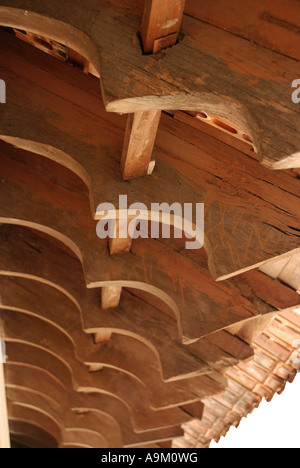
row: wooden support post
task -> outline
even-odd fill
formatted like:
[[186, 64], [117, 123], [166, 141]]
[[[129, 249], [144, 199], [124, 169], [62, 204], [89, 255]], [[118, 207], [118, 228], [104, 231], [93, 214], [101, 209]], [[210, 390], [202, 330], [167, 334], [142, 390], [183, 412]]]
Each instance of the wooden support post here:
[[130, 179], [147, 175], [152, 173], [154, 168], [154, 164], [151, 160], [156, 137], [161, 115], [161, 111], [145, 111], [143, 112], [138, 112], [133, 114], [129, 114], [127, 124], [127, 125], [121, 162], [122, 175], [124, 180]]
[[180, 28], [185, 5], [185, 0], [145, 0], [145, 4], [141, 30], [141, 36], [145, 55], [146, 54], [157, 53], [166, 48], [174, 45], [177, 41]]
[[101, 295], [101, 305], [103, 310], [105, 310], [113, 308], [118, 307], [120, 301], [122, 290], [122, 286], [107, 286], [102, 288]]
[[116, 229], [114, 233], [111, 233], [109, 240], [109, 247], [110, 255], [117, 255], [124, 254], [130, 252], [132, 244], [132, 235], [128, 232], [129, 228], [129, 225], [134, 218], [130, 217], [126, 219], [116, 219]]
[[9, 431], [8, 418], [6, 398], [5, 384], [4, 371], [4, 366], [3, 364], [5, 356], [3, 356], [3, 350], [1, 346], [1, 340], [0, 342], [0, 448], [10, 448], [10, 440]]
[[[112, 334], [112, 332], [108, 330], [104, 329], [94, 334], [94, 340], [95, 344], [98, 344], [110, 341]], [[100, 370], [104, 366], [100, 366], [96, 364], [94, 364], [90, 366], [90, 372], [95, 372]]]

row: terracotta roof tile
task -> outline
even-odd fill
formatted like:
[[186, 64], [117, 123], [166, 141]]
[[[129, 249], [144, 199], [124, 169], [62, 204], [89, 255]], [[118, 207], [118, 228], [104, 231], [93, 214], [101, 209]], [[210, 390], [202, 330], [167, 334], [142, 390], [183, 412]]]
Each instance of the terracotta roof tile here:
[[281, 394], [284, 390], [287, 382], [292, 383], [300, 369], [300, 365], [295, 359], [295, 351], [297, 347], [297, 340], [300, 340], [300, 312], [296, 309], [290, 309], [279, 313], [261, 333], [256, 339], [254, 344], [255, 354], [252, 359], [229, 368], [224, 374], [228, 379], [227, 388], [222, 394], [203, 400], [205, 407], [202, 421], [194, 421], [183, 426], [185, 436], [174, 440], [173, 448], [208, 448], [213, 440], [218, 441], [221, 437], [226, 435], [231, 426], [238, 427], [242, 418], [253, 412], [264, 398], [270, 402], [276, 394]]

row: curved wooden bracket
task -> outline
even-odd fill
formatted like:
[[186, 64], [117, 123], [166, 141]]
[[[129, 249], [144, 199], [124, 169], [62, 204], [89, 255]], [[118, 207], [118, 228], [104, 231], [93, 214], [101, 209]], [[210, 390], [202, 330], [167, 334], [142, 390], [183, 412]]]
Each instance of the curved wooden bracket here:
[[[246, 134], [255, 142], [261, 162], [274, 169], [299, 167], [300, 139], [298, 130], [299, 112], [286, 92], [297, 75], [297, 64], [291, 59], [281, 56], [279, 62], [276, 53], [264, 48], [253, 48], [250, 42], [207, 25], [198, 26], [197, 21], [192, 18], [184, 18], [185, 40], [165, 53], [164, 59], [159, 61], [153, 56], [142, 56], [137, 35], [141, 19], [119, 1], [118, 7], [104, 0], [99, 0], [96, 13], [92, 0], [84, 4], [62, 4], [57, 0], [50, 3], [32, 0], [29, 9], [26, 0], [1, 0], [0, 5], [1, 24], [31, 31], [70, 45], [90, 61], [101, 78], [104, 100], [108, 111], [127, 113], [142, 111], [169, 109], [195, 110], [219, 115], [243, 128]], [[235, 63], [231, 64], [233, 48], [236, 52]], [[218, 48], [221, 42], [225, 48]], [[250, 70], [244, 74], [243, 69]], [[279, 112], [283, 107], [285, 112]]]

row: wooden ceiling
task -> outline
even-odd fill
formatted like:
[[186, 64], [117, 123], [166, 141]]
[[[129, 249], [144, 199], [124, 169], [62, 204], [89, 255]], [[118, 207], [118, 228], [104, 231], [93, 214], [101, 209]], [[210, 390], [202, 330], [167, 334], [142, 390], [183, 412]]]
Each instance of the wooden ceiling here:
[[[158, 24], [156, 1], [104, 0], [78, 2], [38, 1], [0, 0], [0, 78], [6, 82], [7, 99], [0, 109], [0, 336], [6, 343], [5, 377], [9, 425], [13, 447], [135, 447], [206, 446], [258, 405], [262, 398], [282, 389], [295, 374], [292, 358], [294, 340], [300, 335], [299, 320], [295, 311], [299, 306], [299, 229], [300, 108], [291, 101], [291, 83], [299, 74], [299, 27], [294, 23], [300, 8], [295, 0], [224, 2], [173, 1], [177, 8], [159, 12], [169, 20], [165, 36]], [[113, 243], [97, 238], [98, 205], [104, 201], [117, 206], [123, 193], [130, 203], [205, 203], [205, 241], [203, 250], [185, 250], [185, 239], [115, 239]], [[283, 348], [281, 353], [268, 348], [264, 336]]]

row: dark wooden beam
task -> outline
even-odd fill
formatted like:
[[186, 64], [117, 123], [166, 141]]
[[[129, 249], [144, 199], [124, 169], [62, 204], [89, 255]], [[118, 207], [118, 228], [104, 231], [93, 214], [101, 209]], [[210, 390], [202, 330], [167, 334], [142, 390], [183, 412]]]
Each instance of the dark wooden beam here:
[[185, 4], [185, 0], [146, 0], [144, 10], [141, 31], [141, 35], [144, 51], [146, 54], [157, 53], [166, 48], [174, 45], [177, 41], [182, 19]]

